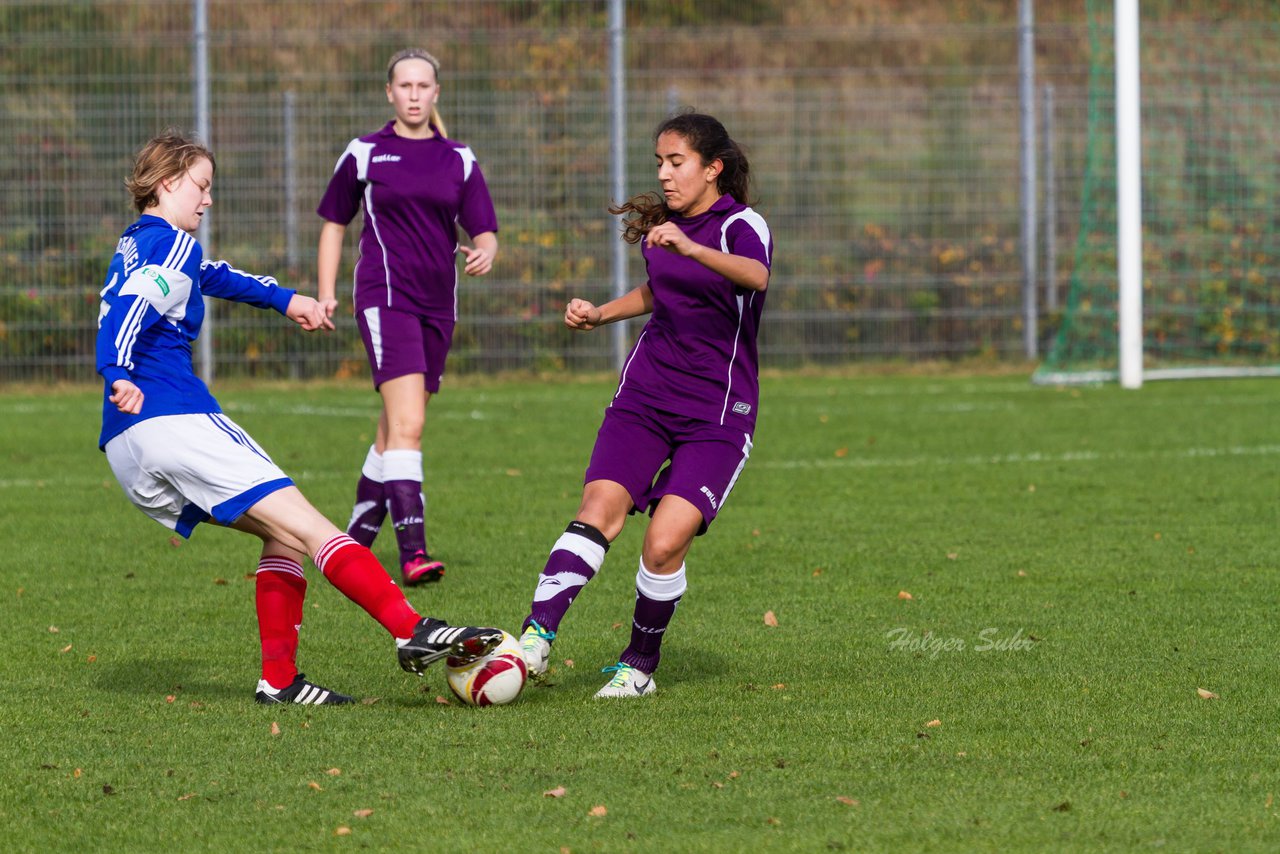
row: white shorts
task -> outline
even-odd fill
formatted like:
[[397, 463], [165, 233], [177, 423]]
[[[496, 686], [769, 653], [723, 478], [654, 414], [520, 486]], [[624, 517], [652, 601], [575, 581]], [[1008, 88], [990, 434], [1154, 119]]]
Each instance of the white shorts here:
[[294, 484], [245, 431], [223, 414], [183, 414], [157, 417], [141, 421], [110, 440], [105, 447], [108, 463], [129, 499], [150, 517], [187, 538], [196, 525], [211, 518], [223, 525], [231, 524], [264, 496]]

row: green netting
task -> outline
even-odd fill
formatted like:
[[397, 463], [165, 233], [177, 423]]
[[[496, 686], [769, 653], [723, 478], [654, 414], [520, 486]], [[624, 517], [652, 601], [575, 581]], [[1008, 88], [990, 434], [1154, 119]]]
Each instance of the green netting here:
[[[1142, 168], [1144, 374], [1151, 379], [1182, 376], [1280, 373], [1280, 115], [1280, 15], [1271, 21], [1227, 22], [1211, 27], [1143, 20], [1141, 27]], [[1041, 382], [1108, 379], [1117, 374], [1118, 352], [1114, 48], [1112, 3], [1089, 0], [1088, 9], [1091, 55], [1086, 161], [1074, 261], [1066, 305], [1046, 359], [1035, 376]]]

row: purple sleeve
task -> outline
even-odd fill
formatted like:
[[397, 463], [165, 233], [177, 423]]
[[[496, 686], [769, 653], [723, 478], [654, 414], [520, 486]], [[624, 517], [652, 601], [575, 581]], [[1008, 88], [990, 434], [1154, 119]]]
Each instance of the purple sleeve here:
[[359, 211], [363, 195], [364, 185], [358, 178], [356, 158], [348, 148], [339, 160], [332, 177], [317, 209], [317, 213], [326, 220], [347, 226]]
[[736, 217], [728, 226], [725, 237], [725, 244], [731, 254], [752, 259], [761, 263], [770, 270], [773, 246], [771, 234], [765, 220], [749, 208], [744, 214]]
[[478, 234], [498, 231], [498, 224], [494, 207], [482, 172], [477, 162], [473, 167], [470, 175], [463, 185], [459, 208], [459, 223], [468, 234], [473, 237]]

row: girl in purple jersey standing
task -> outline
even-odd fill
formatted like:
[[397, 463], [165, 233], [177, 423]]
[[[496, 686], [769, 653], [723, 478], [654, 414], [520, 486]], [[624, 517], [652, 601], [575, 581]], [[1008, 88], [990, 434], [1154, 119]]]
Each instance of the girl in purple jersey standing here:
[[[449, 139], [436, 107], [439, 91], [439, 61], [423, 49], [406, 49], [392, 55], [387, 67], [386, 95], [396, 117], [379, 131], [351, 141], [340, 158], [317, 211], [324, 220], [318, 247], [318, 300], [330, 315], [337, 306], [336, 281], [345, 229], [363, 205], [364, 219], [354, 277], [353, 308], [383, 405], [375, 440], [365, 459], [347, 534], [358, 542], [371, 546], [389, 510], [396, 533], [403, 578], [407, 586], [441, 579], [445, 564], [430, 557], [425, 540], [422, 440], [426, 403], [439, 390], [457, 316], [457, 253], [464, 255], [464, 272], [475, 277], [490, 273], [498, 249], [496, 213], [482, 172], [470, 147]], [[471, 246], [459, 244], [458, 225], [471, 236]]]
[[600, 307], [576, 297], [567, 304], [564, 321], [570, 329], [588, 331], [608, 323], [652, 313], [625, 363], [616, 393], [605, 413], [584, 478], [585, 484], [577, 515], [555, 544], [537, 582], [520, 642], [531, 675], [543, 675], [562, 618], [584, 585], [593, 578], [630, 512], [650, 512], [636, 579], [636, 596], [630, 642], [615, 664], [603, 669], [613, 675], [596, 697], [636, 697], [653, 693], [663, 635], [686, 588], [685, 557], [695, 537], [705, 532], [723, 506], [750, 454], [758, 400], [757, 332], [770, 275], [773, 242], [765, 220], [748, 205], [750, 164], [720, 122], [709, 115], [687, 112], [664, 121], [655, 132], [658, 177], [662, 195], [638, 195], [610, 212], [626, 215], [624, 240], [642, 244], [648, 282]]

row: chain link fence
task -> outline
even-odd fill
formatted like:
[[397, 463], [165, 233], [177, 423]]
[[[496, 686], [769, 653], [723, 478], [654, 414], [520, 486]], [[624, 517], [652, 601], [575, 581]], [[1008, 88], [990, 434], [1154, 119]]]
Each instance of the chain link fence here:
[[[773, 229], [777, 250], [761, 341], [762, 363], [772, 367], [841, 364], [860, 359], [1021, 358], [1023, 354], [1018, 196], [1019, 132], [1016, 4], [914, 4], [911, 10], [865, 3], [758, 0], [626, 3], [625, 53], [628, 193], [655, 189], [651, 129], [674, 108], [689, 106], [717, 115], [749, 151], [759, 205]], [[291, 0], [250, 4], [209, 0], [210, 141], [219, 161], [208, 254], [314, 294], [318, 199], [346, 142], [379, 127], [392, 116], [383, 92], [385, 60], [403, 45], [424, 45], [443, 61], [441, 111], [452, 135], [476, 150], [499, 212], [501, 251], [491, 276], [461, 281], [460, 316], [449, 372], [612, 370], [609, 336], [570, 334], [559, 321], [571, 295], [603, 302], [611, 293], [610, 253], [617, 226], [611, 217], [606, 0], [416, 0]], [[136, 147], [166, 125], [193, 127], [193, 10], [188, 2], [0, 3], [0, 383], [93, 380], [93, 337], [103, 271], [121, 230], [132, 218], [122, 183]], [[291, 378], [366, 376], [368, 367], [351, 317], [342, 317], [337, 335], [305, 335], [256, 310], [214, 301], [217, 374]], [[1036, 23], [1037, 82], [1054, 86], [1052, 200], [1063, 246], [1075, 239], [1086, 127], [1089, 34], [1083, 13], [1059, 9]], [[359, 223], [352, 223], [339, 280], [349, 281]], [[643, 281], [638, 253], [631, 253], [629, 281]], [[1067, 279], [1070, 253], [1058, 252], [1058, 282]]]

